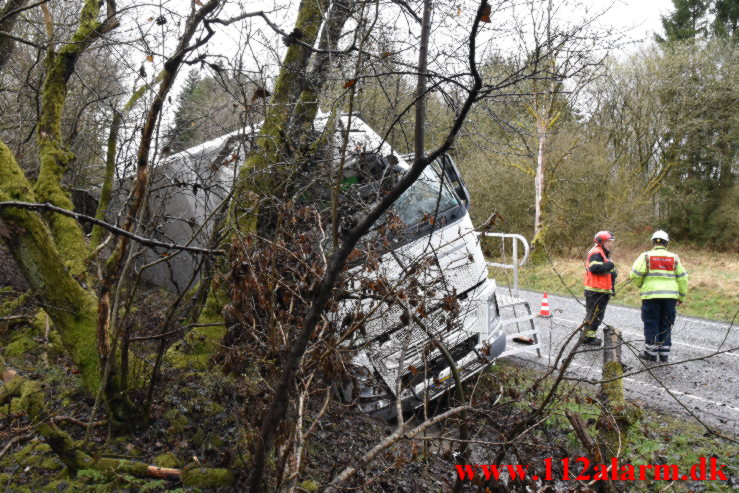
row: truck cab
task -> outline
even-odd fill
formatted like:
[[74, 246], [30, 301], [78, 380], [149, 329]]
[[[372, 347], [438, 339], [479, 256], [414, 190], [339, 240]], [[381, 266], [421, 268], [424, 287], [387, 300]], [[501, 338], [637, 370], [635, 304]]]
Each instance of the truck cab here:
[[[340, 326], [343, 320], [361, 321], [343, 343], [353, 353], [353, 382], [344, 389], [345, 398], [356, 401], [362, 410], [378, 418], [391, 419], [399, 407], [408, 411], [442, 394], [455, 384], [455, 372], [460, 380], [469, 379], [489, 365], [507, 348], [497, 300], [495, 280], [490, 279], [478, 238], [469, 215], [470, 198], [452, 157], [444, 154], [427, 168], [420, 177], [398, 200], [363, 242], [365, 246], [375, 243], [373, 260], [366, 256], [353, 259], [349, 270], [355, 296], [342, 302], [339, 310], [328, 314]], [[149, 202], [150, 214], [159, 214], [153, 235], [175, 243], [207, 247], [212, 231], [212, 218], [236, 180], [239, 164], [244, 162], [259, 128], [254, 127], [223, 136], [167, 158], [154, 171]], [[411, 157], [399, 154], [357, 115], [343, 115], [333, 119], [330, 166], [342, 171], [339, 230], [350, 227], [353, 215], [362, 215], [410, 166]], [[157, 264], [142, 273], [147, 280], [168, 290], [185, 291], [197, 278], [198, 258], [186, 252], [162, 262], [162, 253], [152, 250], [141, 256], [139, 262]], [[317, 135], [324, 133], [331, 120], [327, 115], [319, 115], [314, 125]], [[393, 296], [388, 296], [376, 288], [379, 284], [392, 287]]]
[[[427, 167], [417, 181], [396, 201], [390, 214], [400, 225], [389, 240], [378, 264], [372, 269], [354, 268], [361, 271], [353, 281], [366, 286], [380, 278], [394, 287], [395, 296], [385, 300], [372, 295], [346, 304], [337, 316], [360, 313], [366, 318], [351, 344], [359, 349], [355, 358], [355, 379], [345, 391], [345, 398], [356, 398], [362, 410], [378, 418], [389, 419], [396, 415], [398, 398], [403, 410], [410, 410], [441, 395], [455, 385], [455, 371], [462, 382], [472, 377], [494, 361], [506, 349], [506, 339], [496, 298], [496, 282], [489, 277], [479, 238], [469, 216], [470, 198], [451, 155], [443, 155]], [[379, 181], [390, 174], [387, 170], [400, 174], [407, 170], [412, 156], [397, 155], [368, 125], [355, 117], [351, 121], [350, 146], [355, 155], [347, 158], [346, 195], [351, 195], [351, 188], [379, 190], [383, 185], [371, 183], [372, 177], [361, 167], [372, 167], [381, 170]], [[378, 227], [387, 231], [393, 219], [386, 217]], [[366, 152], [372, 152], [381, 165], [366, 157]]]

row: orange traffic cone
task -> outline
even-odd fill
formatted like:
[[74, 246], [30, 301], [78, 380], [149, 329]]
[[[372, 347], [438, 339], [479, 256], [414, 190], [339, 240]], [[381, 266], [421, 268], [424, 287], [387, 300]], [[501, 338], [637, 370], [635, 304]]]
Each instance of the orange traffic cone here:
[[549, 307], [548, 296], [546, 292], [544, 292], [543, 295], [540, 312], [539, 315], [541, 317], [549, 317], [551, 316], [551, 312]]

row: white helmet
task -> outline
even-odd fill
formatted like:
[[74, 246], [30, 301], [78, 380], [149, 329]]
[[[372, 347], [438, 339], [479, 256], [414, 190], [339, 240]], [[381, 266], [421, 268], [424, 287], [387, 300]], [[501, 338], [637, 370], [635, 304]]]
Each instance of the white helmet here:
[[669, 242], [669, 237], [667, 233], [662, 230], [658, 230], [653, 233], [653, 234], [651, 238], [652, 241], [658, 240], [662, 240], [665, 242]]

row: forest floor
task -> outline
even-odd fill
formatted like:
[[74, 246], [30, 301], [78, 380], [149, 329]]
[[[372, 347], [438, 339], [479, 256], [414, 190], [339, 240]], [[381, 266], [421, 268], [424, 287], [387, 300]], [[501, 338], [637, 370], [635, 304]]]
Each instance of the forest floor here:
[[[736, 317], [739, 309], [739, 254], [732, 252], [719, 252], [690, 248], [676, 247], [673, 251], [678, 254], [689, 274], [688, 296], [685, 303], [680, 306], [679, 311], [684, 315], [730, 322]], [[519, 272], [519, 287], [526, 289], [562, 295], [573, 294], [581, 298], [583, 292], [584, 262], [585, 251], [582, 256], [562, 255], [553, 257], [541, 265], [524, 265]], [[637, 307], [641, 305], [639, 290], [628, 281], [629, 272], [634, 261], [643, 250], [615, 247], [612, 255], [618, 274], [614, 303]], [[493, 268], [490, 274], [504, 285], [513, 283], [512, 271]], [[497, 258], [490, 261], [501, 262]]]
[[[176, 481], [143, 479], [121, 474], [111, 479], [92, 469], [71, 473], [29, 425], [16, 401], [0, 410], [0, 489], [6, 491], [243, 491], [249, 452], [243, 441], [245, 406], [243, 385], [214, 368], [204, 374], [171, 370], [164, 373], [153, 407], [149, 425], [124, 436], [111, 436], [106, 426], [94, 426], [86, 449], [98, 457], [129, 458], [166, 467], [181, 467], [196, 461], [208, 467], [226, 467], [236, 473], [237, 485], [213, 489], [184, 488]], [[450, 419], [415, 440], [405, 440], [383, 454], [349, 481], [346, 491], [381, 492], [451, 491], [457, 476], [455, 464], [488, 464], [498, 452], [501, 434], [541, 400], [552, 383], [551, 378], [534, 387], [542, 371], [502, 361], [485, 372], [478, 383], [468, 382], [467, 391], [486, 413], [466, 416], [472, 442], [467, 460], [460, 460], [455, 453], [460, 444], [444, 437], [457, 436], [459, 421]], [[706, 456], [728, 464], [729, 481], [681, 482], [673, 484], [673, 491], [729, 491], [737, 485], [737, 450], [733, 442], [707, 433], [704, 427], [647, 409], [641, 422], [632, 432], [621, 458], [623, 464], [677, 464], [682, 472]], [[352, 464], [398, 424], [381, 422], [360, 413], [355, 407], [333, 403], [306, 446], [306, 456], [297, 491], [315, 491], [343, 468]], [[83, 423], [89, 422], [94, 399], [82, 390], [73, 366], [54, 346], [53, 341], [45, 344], [33, 327], [0, 333], [3, 348], [18, 338], [18, 332], [30, 335], [35, 346], [4, 356], [23, 376], [43, 380], [50, 414], [64, 420], [60, 424], [81, 443], [85, 434]], [[579, 413], [594, 438], [597, 434], [595, 423], [600, 412], [596, 386], [564, 383], [548, 418], [518, 440], [502, 464], [530, 464], [529, 473], [540, 472], [547, 457], [553, 460], [554, 479], [562, 475], [561, 459], [587, 455], [570, 428], [565, 411]], [[558, 491], [590, 491], [579, 481], [491, 481], [485, 485], [478, 480], [463, 482], [463, 491], [536, 491], [547, 485]], [[654, 491], [666, 482], [649, 480], [621, 484], [622, 491]], [[439, 402], [441, 411], [448, 404]]]

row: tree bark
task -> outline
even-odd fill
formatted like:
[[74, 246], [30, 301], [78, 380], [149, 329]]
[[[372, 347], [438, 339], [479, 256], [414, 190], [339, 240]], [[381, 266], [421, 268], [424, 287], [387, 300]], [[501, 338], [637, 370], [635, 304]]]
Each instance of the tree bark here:
[[544, 121], [541, 116], [537, 116], [537, 132], [538, 140], [537, 163], [535, 177], [535, 206], [534, 237], [532, 243], [533, 248], [536, 253], [537, 260], [543, 259], [544, 251], [546, 247], [546, 228], [543, 216], [543, 211], [545, 204], [545, 195], [546, 151], [548, 134], [547, 130], [548, 122]]
[[[297, 113], [306, 112], [300, 120], [312, 122], [318, 110], [312, 88], [305, 86], [305, 77], [312, 52], [311, 46], [315, 44], [323, 19], [323, 15], [329, 5], [329, 0], [301, 0], [298, 16], [292, 35], [297, 36], [301, 43], [290, 42], [287, 52], [273, 90], [272, 96], [265, 119], [262, 125], [253, 150], [240, 170], [231, 210], [231, 218], [235, 227], [249, 231], [255, 231], [257, 227], [258, 211], [260, 197], [271, 194], [280, 182], [278, 168], [286, 156], [286, 140], [300, 143], [300, 136], [290, 135], [292, 116]], [[276, 168], [274, 173], [264, 172], [271, 167]]]
[[[82, 53], [97, 39], [119, 25], [113, 12], [109, 10], [107, 19], [103, 24], [98, 20], [101, 3], [97, 0], [85, 0], [80, 16], [80, 23], [70, 42], [66, 44], [57, 52], [50, 48], [46, 60], [47, 71], [41, 96], [41, 110], [39, 118], [37, 137], [39, 147], [40, 171], [35, 186], [36, 199], [70, 210], [74, 208], [68, 192], [61, 187], [61, 179], [74, 159], [74, 155], [66, 149], [62, 141], [61, 130], [61, 119], [67, 95], [67, 84]], [[73, 276], [83, 276], [86, 270], [86, 256], [87, 250], [84, 234], [78, 222], [72, 218], [52, 213], [45, 215], [56, 244]]]
[[[145, 94], [151, 88], [147, 83], [134, 91], [132, 96], [120, 111], [113, 109], [113, 115], [106, 148], [106, 170], [100, 198], [96, 212], [95, 218], [102, 221], [105, 220], [106, 213], [111, 200], [114, 176], [116, 167], [117, 141], [121, 125], [124, 118]], [[92, 231], [90, 245], [90, 250], [93, 251], [102, 243], [103, 228], [95, 224]], [[155, 79], [155, 83], [161, 82], [166, 72], [162, 70]]]
[[[29, 0], [9, 0], [0, 12], [0, 33], [11, 33], [16, 23], [18, 16], [18, 9], [22, 8], [27, 4]], [[15, 46], [15, 40], [5, 34], [0, 34], [0, 72], [2, 70], [12, 54]]]
[[[80, 370], [87, 389], [94, 393], [100, 386], [99, 360], [97, 356], [95, 339], [96, 301], [94, 296], [77, 282], [67, 270], [46, 225], [36, 212], [12, 208], [0, 208], [0, 238], [5, 242], [30, 286], [32, 291], [51, 318], [58, 330], [66, 349]], [[0, 201], [13, 200], [36, 202], [36, 197], [31, 187], [7, 146], [0, 141]]]
[[617, 329], [607, 326], [604, 330], [604, 357], [601, 390], [601, 396], [603, 403], [603, 408], [598, 422], [600, 450], [603, 454], [603, 460], [607, 463], [610, 457], [618, 457], [625, 449], [627, 445], [628, 431], [641, 417], [641, 409], [625, 401], [623, 382], [623, 367], [621, 361], [621, 332]]

